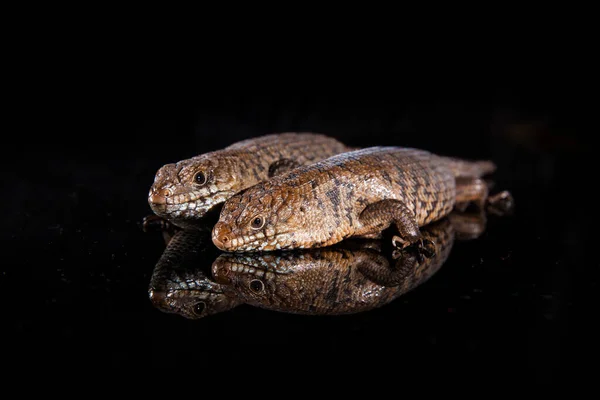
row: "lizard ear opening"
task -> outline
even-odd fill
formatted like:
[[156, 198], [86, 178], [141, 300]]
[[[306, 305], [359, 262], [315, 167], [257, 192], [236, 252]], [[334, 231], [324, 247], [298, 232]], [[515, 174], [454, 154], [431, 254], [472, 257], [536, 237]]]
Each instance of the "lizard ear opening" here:
[[260, 229], [264, 226], [265, 220], [265, 219], [259, 216], [257, 216], [253, 218], [250, 225], [252, 229], [256, 229], [256, 230]]

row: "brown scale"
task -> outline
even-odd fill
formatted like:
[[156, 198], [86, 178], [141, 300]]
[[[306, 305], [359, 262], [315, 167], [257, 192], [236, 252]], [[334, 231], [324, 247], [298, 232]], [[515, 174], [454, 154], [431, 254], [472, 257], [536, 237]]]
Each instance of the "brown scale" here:
[[167, 246], [154, 269], [149, 287], [149, 297], [155, 307], [163, 312], [177, 314], [190, 319], [196, 319], [227, 311], [245, 303], [263, 308], [285, 312], [319, 315], [349, 314], [368, 310], [382, 306], [422, 284], [438, 271], [447, 258], [455, 241], [476, 239], [485, 231], [486, 214], [479, 210], [475, 212], [453, 212], [442, 220], [429, 224], [422, 229], [424, 240], [432, 245], [427, 247], [428, 254], [424, 257], [413, 249], [394, 249], [382, 240], [348, 240], [335, 246], [320, 249], [280, 252], [246, 253], [218, 253], [214, 247], [205, 245], [210, 239], [210, 230], [179, 230], [172, 236], [166, 235]]
[[149, 299], [155, 307], [163, 312], [177, 314], [189, 319], [197, 319], [229, 310], [242, 303], [238, 300], [226, 295], [221, 285], [215, 282], [210, 276], [210, 260], [207, 266], [206, 259], [211, 260], [214, 252], [212, 246], [206, 246], [210, 240], [209, 228], [201, 230], [177, 230], [173, 235], [165, 234], [166, 248], [154, 268], [148, 290]]
[[447, 217], [424, 228], [423, 234], [433, 245], [431, 257], [422, 258], [415, 252], [408, 250], [395, 250], [392, 257], [388, 256], [381, 240], [355, 242], [347, 241], [340, 245], [322, 249], [282, 252], [236, 254], [222, 253], [212, 264], [212, 277], [220, 284], [227, 295], [249, 305], [280, 312], [314, 315], [338, 315], [362, 312], [384, 306], [400, 296], [414, 289], [425, 282], [437, 272], [448, 258], [454, 243], [455, 233], [453, 225]]
[[195, 229], [209, 211], [214, 210], [237, 192], [268, 178], [289, 171], [295, 167], [312, 163], [352, 149], [334, 139], [321, 134], [307, 133], [282, 133], [267, 135], [242, 141], [223, 149], [203, 154], [174, 163], [166, 164], [158, 170], [148, 195], [148, 202], [153, 212], [159, 217], [178, 227]]
[[494, 164], [488, 161], [469, 161], [443, 157], [418, 149], [394, 147], [373, 147], [337, 155], [311, 165], [300, 167], [244, 190], [224, 203], [219, 221], [213, 229], [212, 238], [215, 245], [223, 251], [267, 251], [281, 249], [310, 248], [328, 246], [350, 237], [376, 237], [393, 224], [398, 232], [392, 239], [395, 246], [402, 248], [414, 244], [421, 248], [424, 242], [419, 228], [442, 218], [450, 213], [457, 204], [475, 203], [486, 204], [488, 191], [481, 189], [481, 176], [495, 170]]

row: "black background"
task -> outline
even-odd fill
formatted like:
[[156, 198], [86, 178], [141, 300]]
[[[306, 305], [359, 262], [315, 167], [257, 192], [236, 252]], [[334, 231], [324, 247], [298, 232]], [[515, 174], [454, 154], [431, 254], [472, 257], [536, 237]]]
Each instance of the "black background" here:
[[[8, 210], [1, 239], [6, 249], [2, 270], [2, 294], [5, 312], [3, 330], [16, 340], [14, 362], [24, 368], [125, 369], [184, 370], [200, 374], [215, 372], [284, 376], [298, 369], [311, 376], [331, 376], [340, 372], [347, 377], [416, 375], [501, 384], [505, 382], [572, 383], [585, 381], [592, 372], [581, 363], [595, 356], [597, 272], [592, 221], [594, 207], [587, 173], [594, 164], [585, 104], [575, 83], [536, 81], [503, 82], [499, 79], [428, 81], [397, 78], [393, 84], [364, 77], [341, 79], [336, 88], [297, 85], [293, 76], [282, 78], [279, 92], [237, 87], [226, 79], [210, 80], [210, 88], [187, 90], [181, 85], [157, 88], [146, 75], [134, 85], [116, 85], [108, 79], [69, 92], [68, 101], [45, 94], [43, 103], [27, 108], [21, 124], [35, 119], [36, 128], [18, 130], [13, 157], [31, 162], [12, 163], [3, 185], [10, 188], [3, 201]], [[494, 160], [499, 168], [493, 177], [498, 190], [511, 190], [517, 203], [514, 217], [490, 218], [485, 234], [476, 241], [457, 244], [447, 263], [429, 282], [382, 308], [361, 314], [335, 317], [295, 316], [244, 306], [194, 322], [153, 308], [147, 293], [150, 275], [165, 245], [160, 234], [143, 232], [140, 223], [151, 212], [146, 199], [155, 171], [164, 164], [223, 147], [244, 138], [284, 131], [311, 131], [331, 135], [352, 146], [394, 145], [418, 147], [446, 155]]]

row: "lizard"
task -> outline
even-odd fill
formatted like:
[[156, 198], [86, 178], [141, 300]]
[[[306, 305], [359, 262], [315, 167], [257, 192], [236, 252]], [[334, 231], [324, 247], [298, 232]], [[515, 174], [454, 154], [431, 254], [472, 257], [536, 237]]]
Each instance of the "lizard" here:
[[[177, 230], [172, 235], [165, 235], [166, 247], [154, 268], [148, 289], [149, 298], [154, 307], [163, 312], [171, 314], [177, 314], [187, 319], [199, 319], [211, 315], [229, 310], [241, 304], [240, 300], [234, 297], [227, 296], [221, 284], [215, 282], [211, 277], [210, 268], [211, 263], [215, 256], [214, 246], [210, 245], [210, 230]], [[209, 258], [208, 264], [204, 261]]]
[[157, 218], [182, 229], [194, 229], [207, 213], [218, 209], [223, 202], [239, 191], [271, 177], [282, 174], [299, 166], [312, 163], [352, 149], [334, 138], [319, 133], [307, 133], [286, 132], [266, 135], [240, 141], [222, 149], [205, 153], [160, 167], [156, 173], [148, 194], [148, 202], [154, 214], [147, 218], [143, 224], [155, 224]]
[[302, 166], [241, 191], [227, 200], [223, 205], [217, 222], [212, 229], [212, 240], [216, 247], [226, 252], [271, 251], [281, 249], [297, 249], [329, 246], [351, 237], [373, 238], [380, 237], [382, 232], [394, 224], [398, 233], [391, 238], [394, 246], [401, 248], [413, 245], [420, 249], [424, 246], [420, 228], [449, 214], [456, 206], [474, 203], [481, 209], [490, 201], [512, 201], [511, 193], [505, 192], [489, 197], [487, 185], [481, 177], [496, 170], [496, 165], [489, 160], [473, 161], [441, 156], [421, 149], [389, 146], [377, 146], [345, 152], [306, 166]]
[[429, 258], [419, 258], [417, 253], [408, 249], [387, 251], [381, 240], [354, 241], [349, 240], [331, 247], [277, 252], [233, 253], [222, 253], [212, 264], [212, 277], [223, 286], [224, 290], [239, 298], [246, 304], [269, 310], [296, 314], [315, 315], [338, 315], [358, 313], [378, 308], [389, 303], [400, 296], [414, 289], [432, 277], [442, 266], [450, 254], [455, 238], [454, 228], [449, 218], [444, 218], [423, 228], [423, 236], [436, 247], [432, 250], [433, 256]]

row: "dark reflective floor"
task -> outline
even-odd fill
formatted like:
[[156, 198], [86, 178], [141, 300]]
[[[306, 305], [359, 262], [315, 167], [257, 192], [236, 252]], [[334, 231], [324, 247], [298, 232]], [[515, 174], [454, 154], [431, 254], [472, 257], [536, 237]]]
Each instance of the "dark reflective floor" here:
[[[3, 328], [19, 349], [11, 359], [22, 368], [49, 368], [58, 364], [88, 368], [168, 368], [204, 371], [242, 366], [282, 373], [305, 362], [314, 366], [313, 373], [371, 371], [386, 363], [385, 369], [493, 382], [572, 383], [587, 379], [591, 372], [580, 364], [596, 354], [598, 261], [595, 257], [597, 235], [592, 224], [594, 198], [583, 185], [590, 183], [587, 173], [595, 163], [586, 137], [577, 130], [577, 113], [547, 106], [537, 109], [514, 103], [443, 102], [409, 104], [333, 104], [331, 99], [280, 102], [246, 97], [238, 102], [220, 102], [209, 107], [144, 103], [145, 107], [94, 113], [76, 126], [89, 134], [75, 143], [46, 138], [32, 155], [49, 161], [15, 168], [4, 183], [13, 189], [4, 201], [12, 212], [7, 215], [1, 239], [6, 249], [2, 268]], [[517, 204], [512, 216], [487, 215], [481, 234], [460, 236], [449, 224], [436, 235], [445, 235], [451, 249], [440, 249], [441, 258], [419, 264], [410, 254], [394, 258], [385, 242], [329, 249], [281, 259], [227, 258], [208, 244], [192, 255], [160, 264], [166, 245], [162, 232], [143, 232], [140, 222], [151, 212], [145, 198], [156, 171], [163, 164], [219, 148], [246, 137], [291, 130], [327, 133], [355, 146], [390, 144], [419, 147], [451, 156], [493, 159], [498, 165], [494, 190], [511, 190]], [[313, 276], [302, 265], [326, 271], [325, 260], [343, 257], [350, 271], [344, 286], [333, 277], [343, 273], [338, 262], [321, 281]], [[298, 278], [313, 285], [312, 293], [295, 293]], [[201, 234], [188, 240], [206, 243]], [[185, 283], [187, 293], [172, 288]], [[180, 261], [189, 267], [177, 270]]]

